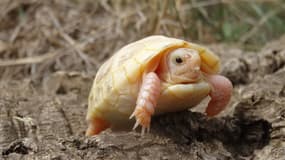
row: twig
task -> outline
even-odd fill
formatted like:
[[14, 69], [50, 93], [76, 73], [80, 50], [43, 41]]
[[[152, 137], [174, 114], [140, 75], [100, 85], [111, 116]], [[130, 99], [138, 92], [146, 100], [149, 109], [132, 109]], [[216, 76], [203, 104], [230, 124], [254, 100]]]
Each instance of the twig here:
[[18, 25], [12, 33], [10, 38], [9, 41], [9, 42], [13, 43], [17, 37], [20, 31], [23, 26], [24, 25], [19, 24], [21, 25]]
[[180, 9], [184, 10], [188, 10], [198, 8], [211, 6], [221, 4], [229, 4], [241, 2], [253, 2], [258, 3], [256, 2], [260, 3], [273, 2], [277, 2], [280, 0], [250, 0], [252, 1], [244, 0], [210, 0], [206, 1], [198, 2], [197, 3], [189, 5], [186, 5], [182, 8]]
[[47, 9], [49, 15], [54, 25], [58, 31], [61, 37], [70, 45], [83, 60], [87, 66], [87, 67], [91, 67], [90, 62], [94, 64], [96, 68], [98, 64], [100, 64], [98, 60], [90, 58], [89, 56], [80, 50], [77, 46], [75, 41], [67, 34], [63, 31], [61, 26], [58, 20], [50, 10], [51, 9]]
[[215, 5], [222, 3], [226, 3], [224, 1], [218, 0], [211, 0], [209, 1], [201, 2], [189, 5], [185, 5], [187, 6], [183, 7], [183, 10], [188, 10], [198, 8], [210, 6]]
[[283, 6], [281, 9], [275, 10], [272, 11], [267, 14], [261, 18], [259, 22], [248, 32], [243, 35], [240, 39], [239, 41], [241, 44], [244, 43], [251, 37], [255, 34], [257, 33], [261, 26], [263, 26], [263, 24], [265, 24], [268, 20], [269, 19], [273, 16], [277, 14], [281, 11], [283, 11]]
[[20, 23], [19, 24], [12, 33], [9, 40], [12, 44], [14, 41], [15, 41], [18, 35], [21, 30], [27, 23], [27, 19], [25, 15], [19, 16], [20, 18]]
[[154, 32], [155, 33], [157, 33], [158, 32], [161, 25], [161, 21], [165, 14], [167, 10], [168, 2], [169, 1], [162, 1], [163, 5], [162, 3], [162, 8], [160, 12], [157, 14], [159, 14], [158, 17], [157, 22], [154, 29], [155, 29]]
[[47, 60], [52, 58], [56, 56], [57, 55], [59, 54], [55, 53], [46, 53], [48, 54], [44, 54], [40, 56], [36, 56], [32, 57], [23, 58], [12, 60], [0, 60], [0, 66], [3, 67], [19, 65], [32, 64], [40, 63]]
[[186, 36], [187, 34], [186, 28], [184, 27], [181, 16], [179, 10], [180, 10], [180, 6], [178, 9], [178, 1], [174, 1], [174, 7], [176, 14], [179, 24], [182, 29], [183, 35]]
[[102, 7], [109, 13], [113, 15], [117, 15], [114, 11], [110, 6], [107, 1], [108, 0], [102, 0], [99, 2]]

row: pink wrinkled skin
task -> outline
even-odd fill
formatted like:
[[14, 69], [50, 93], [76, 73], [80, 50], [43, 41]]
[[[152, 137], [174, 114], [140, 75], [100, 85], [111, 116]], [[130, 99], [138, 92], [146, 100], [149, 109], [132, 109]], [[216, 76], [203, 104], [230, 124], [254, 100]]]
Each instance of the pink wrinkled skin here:
[[155, 113], [154, 112], [154, 107], [156, 106], [157, 100], [159, 96], [160, 92], [160, 81], [158, 77], [154, 72], [150, 72], [144, 77], [143, 84], [142, 84], [140, 92], [137, 99], [137, 103], [136, 103], [138, 107], [145, 107], [146, 110], [151, 114]]
[[135, 116], [136, 118], [136, 122], [133, 128], [134, 129], [140, 125], [142, 126], [142, 134], [144, 134], [146, 128], [149, 132], [151, 117], [154, 113], [157, 100], [160, 94], [160, 80], [157, 75], [153, 72], [149, 72], [151, 73], [148, 73], [144, 76], [140, 91], [137, 100], [135, 110], [131, 116], [130, 115], [130, 119]]
[[219, 75], [210, 75], [206, 76], [208, 82], [211, 84], [212, 88], [210, 94], [211, 99], [206, 110], [206, 114], [209, 116], [214, 116], [221, 112], [226, 106], [229, 102], [231, 97], [231, 95], [233, 88], [232, 84], [230, 81], [230, 80], [223, 76]]

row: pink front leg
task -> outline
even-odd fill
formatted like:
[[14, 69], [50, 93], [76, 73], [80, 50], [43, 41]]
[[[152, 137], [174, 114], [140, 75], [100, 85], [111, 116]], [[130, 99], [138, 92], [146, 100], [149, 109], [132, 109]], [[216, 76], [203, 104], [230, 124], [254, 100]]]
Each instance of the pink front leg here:
[[231, 96], [233, 88], [232, 83], [226, 77], [219, 75], [207, 75], [206, 77], [208, 82], [211, 84], [212, 88], [210, 95], [211, 99], [206, 110], [206, 114], [209, 116], [214, 116], [220, 113], [226, 106], [229, 103]]
[[142, 125], [142, 133], [144, 133], [145, 129], [149, 129], [150, 127], [151, 117], [154, 113], [154, 109], [156, 105], [158, 97], [160, 93], [160, 80], [156, 74], [157, 73], [151, 72], [149, 73], [148, 73], [144, 76], [143, 80], [138, 96], [135, 109], [133, 113], [130, 117], [130, 119], [135, 116], [136, 120], [136, 122], [134, 126], [134, 130], [138, 125]]

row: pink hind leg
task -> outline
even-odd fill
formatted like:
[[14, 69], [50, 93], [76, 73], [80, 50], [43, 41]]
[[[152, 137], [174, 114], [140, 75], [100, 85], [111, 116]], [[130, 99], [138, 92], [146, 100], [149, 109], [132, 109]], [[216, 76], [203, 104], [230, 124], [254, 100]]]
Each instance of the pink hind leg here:
[[210, 101], [207, 108], [206, 109], [206, 114], [209, 116], [214, 116], [220, 113], [226, 106], [229, 102], [230, 100], [233, 87], [231, 82], [226, 77], [219, 75], [208, 75], [207, 78], [208, 82], [211, 84], [212, 88], [211, 92], [210, 93], [211, 100]]
[[86, 136], [91, 136], [99, 134], [100, 132], [110, 127], [110, 124], [108, 122], [101, 118], [93, 118], [93, 119], [89, 121], [88, 128], [86, 132]]

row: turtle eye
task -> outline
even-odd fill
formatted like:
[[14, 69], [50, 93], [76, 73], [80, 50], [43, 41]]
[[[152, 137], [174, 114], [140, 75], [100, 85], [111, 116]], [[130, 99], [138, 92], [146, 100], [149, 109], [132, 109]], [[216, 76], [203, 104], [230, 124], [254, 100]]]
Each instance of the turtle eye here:
[[183, 63], [183, 59], [180, 57], [176, 57], [175, 60], [176, 64], [182, 64]]
[[183, 48], [178, 48], [180, 49], [177, 49], [173, 51], [170, 53], [170, 57], [169, 59], [171, 63], [172, 64], [178, 66], [185, 64], [191, 55], [188, 51]]

